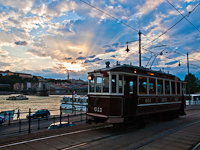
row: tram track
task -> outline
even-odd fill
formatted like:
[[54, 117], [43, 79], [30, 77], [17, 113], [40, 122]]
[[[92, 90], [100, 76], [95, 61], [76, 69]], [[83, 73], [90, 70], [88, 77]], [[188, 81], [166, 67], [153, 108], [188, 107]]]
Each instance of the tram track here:
[[[195, 124], [200, 123], [200, 121], [196, 121], [196, 122], [191, 123], [177, 128], [173, 130], [158, 136], [148, 141], [146, 141], [146, 142], [139, 145], [135, 147], [131, 148], [131, 150], [135, 150], [143, 147], [161, 138], [168, 135], [178, 131], [184, 128], [191, 126]], [[197, 145], [197, 148], [200, 144], [200, 141]], [[194, 150], [196, 149], [191, 149]]]
[[[93, 147], [91, 146], [97, 147], [97, 149], [101, 147], [98, 146], [103, 143], [102, 147], [109, 143], [115, 142], [119, 140], [120, 141], [124, 139], [128, 136], [132, 138], [137, 137], [137, 140], [132, 141], [132, 143], [128, 141], [129, 142], [123, 143], [123, 142], [117, 145], [113, 144], [113, 147], [109, 147], [109, 149], [140, 149], [144, 148], [149, 145], [150, 145], [159, 140], [169, 135], [196, 124], [200, 123], [200, 120], [199, 115], [197, 111], [194, 111], [194, 113], [190, 113], [185, 117], [180, 117], [180, 119], [176, 119], [173, 121], [165, 121], [153, 122], [147, 125], [147, 127], [143, 129], [138, 130], [136, 127], [129, 125], [123, 127], [118, 130], [112, 130], [113, 125], [103, 125], [95, 128], [94, 126], [89, 128], [80, 130], [72, 131], [67, 133], [44, 137], [20, 142], [12, 143], [5, 145], [1, 145], [0, 148], [13, 147], [18, 146], [22, 144], [24, 145], [24, 144], [29, 146], [31, 142], [40, 142], [45, 143], [49, 140], [56, 140], [60, 142], [64, 142], [61, 138], [66, 136], [73, 137], [74, 135], [74, 139], [76, 139], [76, 142], [69, 143], [64, 145], [64, 146], [58, 148], [50, 143], [48, 141], [48, 145], [60, 150], [77, 149], [92, 149]], [[197, 142], [190, 147], [195, 148], [191, 150], [196, 150], [195, 145], [197, 148], [200, 144], [198, 140]], [[146, 134], [146, 131], [152, 131], [150, 132]], [[94, 135], [91, 137], [87, 135], [89, 135]], [[78, 139], [77, 138], [79, 138], [81, 135], [81, 139]], [[125, 145], [129, 144], [128, 147]], [[137, 136], [140, 135], [142, 136]]]
[[112, 125], [105, 125], [103, 126], [96, 127], [94, 128], [84, 129], [82, 130], [69, 132], [62, 134], [55, 135], [43, 137], [42, 138], [38, 138], [30, 140], [26, 140], [21, 142], [17, 142], [4, 145], [0, 145], [0, 148], [11, 147], [9, 146], [14, 146], [22, 144], [30, 143], [31, 142], [35, 142], [39, 141], [53, 138], [60, 137], [68, 135], [76, 134], [90, 131], [95, 130], [107, 128], [112, 127]]
[[[189, 122], [191, 123], [185, 122], [185, 124], [176, 128], [171, 130], [171, 129], [170, 128], [156, 133], [154, 134], [161, 134], [157, 136], [152, 139], [147, 141], [143, 143], [138, 145], [131, 148], [129, 149], [134, 150], [139, 149], [144, 147], [151, 143], [164, 137], [168, 135], [176, 132], [182, 129], [186, 128], [195, 124], [196, 124], [200, 123], [200, 119], [199, 121], [192, 122], [192, 123], [190, 122], [191, 120]], [[116, 133], [111, 135], [99, 138], [94, 140], [86, 141], [82, 143], [80, 143], [76, 145], [71, 145], [71, 146], [60, 149], [60, 150], [64, 150], [75, 149], [73, 148], [78, 149], [84, 147], [83, 149], [85, 149], [85, 146], [90, 145], [95, 142], [103, 143], [103, 140], [109, 140], [109, 138], [112, 138], [119, 135], [128, 133], [131, 129], [133, 133], [134, 132], [138, 130], [136, 128], [131, 126], [132, 127], [128, 127], [128, 131], [124, 131], [126, 132], [120, 134], [116, 134]], [[200, 114], [197, 113], [196, 114], [192, 114], [187, 116], [194, 117], [196, 116]], [[183, 120], [178, 123], [180, 124], [184, 123], [184, 122]], [[148, 126], [150, 127], [154, 126], [153, 124], [151, 125]], [[167, 131], [165, 130], [170, 130], [170, 131], [165, 132]], [[200, 145], [200, 143], [198, 143], [199, 145], [197, 147]], [[161, 122], [160, 126], [162, 124]], [[119, 148], [117, 149], [122, 149], [120, 148]], [[193, 149], [191, 150], [196, 150], [194, 149]], [[159, 126], [159, 123], [158, 124]]]

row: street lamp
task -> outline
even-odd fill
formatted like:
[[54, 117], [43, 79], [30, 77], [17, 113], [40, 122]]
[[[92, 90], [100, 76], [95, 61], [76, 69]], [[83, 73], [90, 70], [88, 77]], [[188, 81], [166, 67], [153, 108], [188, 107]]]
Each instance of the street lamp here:
[[141, 67], [141, 34], [140, 29], [138, 35], [139, 33], [139, 40], [137, 40], [126, 42], [127, 44], [127, 49], [124, 51], [129, 52], [130, 51], [128, 47], [128, 43], [133, 43], [131, 42], [139, 41], [139, 67]]

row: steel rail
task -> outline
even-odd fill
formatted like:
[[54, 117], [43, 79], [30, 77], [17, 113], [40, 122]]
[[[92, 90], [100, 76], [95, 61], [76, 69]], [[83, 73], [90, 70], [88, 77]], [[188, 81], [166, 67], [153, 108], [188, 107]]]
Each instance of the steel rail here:
[[[200, 123], [200, 121], [195, 121], [197, 122], [190, 123], [186, 125], [179, 127], [173, 130], [158, 136], [144, 143], [139, 145], [132, 148], [131, 149], [131, 150], [135, 150], [145, 146], [157, 140], [158, 139], [159, 139], [165, 136], [175, 132], [184, 128], [191, 126], [195, 124]], [[200, 143], [199, 144], [200, 146]]]
[[200, 146], [200, 142], [199, 142], [194, 146], [189, 150], [195, 150]]
[[21, 144], [25, 144], [28, 143], [42, 140], [49, 139], [57, 137], [61, 137], [62, 136], [75, 134], [85, 132], [99, 129], [112, 127], [112, 125], [105, 125], [107, 126], [103, 126], [87, 129], [81, 130], [67, 133], [61, 134], [50, 136], [45, 137], [41, 138], [34, 139], [20, 142], [13, 143], [5, 145], [0, 146], [0, 148], [3, 148], [17, 145]]

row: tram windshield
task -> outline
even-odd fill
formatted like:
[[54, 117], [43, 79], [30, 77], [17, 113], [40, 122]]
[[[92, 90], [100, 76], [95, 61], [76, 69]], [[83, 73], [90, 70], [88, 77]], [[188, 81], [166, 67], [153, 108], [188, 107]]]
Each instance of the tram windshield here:
[[89, 81], [89, 92], [94, 93], [94, 92], [97, 93], [108, 93], [109, 91], [109, 77], [95, 76], [93, 76]]
[[97, 75], [93, 75], [92, 78], [89, 79], [89, 93], [112, 93], [114, 94], [121, 93], [122, 95], [124, 86], [123, 83], [123, 75], [114, 74], [114, 75], [109, 76], [105, 76], [98, 74]]

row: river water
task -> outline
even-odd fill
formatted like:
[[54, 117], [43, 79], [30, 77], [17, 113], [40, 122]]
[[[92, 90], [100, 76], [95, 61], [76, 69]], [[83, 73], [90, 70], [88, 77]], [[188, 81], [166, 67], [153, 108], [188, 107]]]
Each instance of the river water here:
[[[12, 95], [0, 95], [0, 112], [2, 111], [15, 110], [15, 113], [17, 113], [17, 110], [20, 109], [20, 117], [21, 119], [25, 118], [29, 111], [29, 107], [31, 110], [31, 112], [33, 112], [40, 109], [48, 109], [51, 113], [51, 115], [58, 115], [60, 112], [60, 105], [61, 97], [64, 95], [59, 95], [41, 96], [32, 96], [30, 95], [26, 96], [30, 99], [26, 100], [6, 100], [7, 96], [8, 97]], [[13, 94], [12, 96], [14, 96]]]

